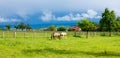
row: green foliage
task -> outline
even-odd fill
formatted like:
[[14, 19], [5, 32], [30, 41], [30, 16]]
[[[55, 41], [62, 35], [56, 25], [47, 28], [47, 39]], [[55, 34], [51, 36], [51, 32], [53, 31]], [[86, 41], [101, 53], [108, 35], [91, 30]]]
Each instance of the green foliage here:
[[28, 23], [25, 27], [27, 31], [28, 29], [30, 32], [30, 28], [31, 30], [32, 28]]
[[11, 27], [11, 25], [9, 24], [7, 24], [6, 27], [9, 31]]
[[114, 31], [115, 30], [115, 26], [113, 25], [115, 25], [115, 21], [116, 17], [114, 11], [109, 11], [109, 9], [107, 7], [103, 13], [102, 12], [102, 17], [100, 21], [100, 30], [103, 31]]
[[20, 26], [16, 25], [13, 27], [17, 30], [19, 27]]
[[74, 31], [70, 28], [68, 28], [68, 31]]
[[78, 21], [78, 26], [84, 31], [89, 31], [94, 30], [98, 27], [97, 26], [94, 22], [90, 21], [87, 19], [82, 19], [79, 23]]
[[53, 25], [52, 24], [49, 28], [50, 31], [55, 31], [56, 29], [57, 28]]
[[66, 27], [60, 26], [62, 27], [58, 27], [57, 30], [58, 31], [66, 31]]
[[90, 21], [87, 19], [82, 19], [82, 21], [78, 22], [78, 25], [83, 31], [87, 31], [86, 36], [87, 39], [88, 37], [88, 31], [95, 30], [96, 28], [96, 24], [94, 22]]
[[18, 25], [19, 29], [21, 29], [23, 31], [25, 29], [25, 25], [24, 22], [22, 22]]
[[115, 27], [116, 31], [120, 31], [120, 17], [117, 17]]

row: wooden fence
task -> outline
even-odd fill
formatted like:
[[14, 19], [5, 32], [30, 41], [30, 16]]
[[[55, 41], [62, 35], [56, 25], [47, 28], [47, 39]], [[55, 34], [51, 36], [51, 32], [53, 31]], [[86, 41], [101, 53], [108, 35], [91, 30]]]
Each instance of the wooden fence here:
[[[50, 38], [52, 33], [54, 32], [48, 31], [41, 31], [43, 32], [37, 31], [33, 31], [29, 32], [23, 31], [25, 32], [20, 31], [22, 32], [16, 31], [0, 31], [0, 38]], [[98, 35], [104, 36], [102, 35], [107, 35], [110, 33], [106, 32], [89, 32], [89, 36], [100, 36]], [[76, 35], [79, 36], [86, 36], [86, 32], [76, 32]], [[74, 36], [75, 34], [75, 32], [67, 32], [67, 36]], [[113, 34], [116, 35], [114, 34], [120, 35], [120, 32], [112, 32], [112, 34]]]

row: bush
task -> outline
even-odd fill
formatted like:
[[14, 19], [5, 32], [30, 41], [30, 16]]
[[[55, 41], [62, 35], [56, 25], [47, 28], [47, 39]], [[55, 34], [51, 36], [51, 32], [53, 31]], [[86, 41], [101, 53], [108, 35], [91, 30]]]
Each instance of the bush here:
[[55, 31], [56, 29], [57, 28], [53, 25], [52, 24], [49, 28], [50, 31]]
[[68, 30], [69, 31], [73, 31], [70, 27]]
[[57, 30], [58, 31], [66, 31], [66, 27], [60, 26], [62, 27], [58, 27]]

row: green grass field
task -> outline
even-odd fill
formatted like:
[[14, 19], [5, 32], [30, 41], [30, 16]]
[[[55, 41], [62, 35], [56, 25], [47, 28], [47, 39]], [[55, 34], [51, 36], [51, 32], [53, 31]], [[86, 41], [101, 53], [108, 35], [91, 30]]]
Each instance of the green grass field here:
[[[71, 36], [63, 37], [62, 40], [57, 40], [59, 39], [53, 40], [49, 40], [50, 38], [48, 34], [47, 37], [43, 38], [45, 37], [33, 38], [9, 38], [9, 36], [6, 38], [0, 38], [0, 58], [120, 58], [120, 36], [118, 35], [110, 37], [106, 36], [92, 36], [87, 39], [84, 37], [86, 36], [76, 37]], [[32, 35], [27, 35], [30, 36]], [[22, 35], [21, 33], [20, 35]]]

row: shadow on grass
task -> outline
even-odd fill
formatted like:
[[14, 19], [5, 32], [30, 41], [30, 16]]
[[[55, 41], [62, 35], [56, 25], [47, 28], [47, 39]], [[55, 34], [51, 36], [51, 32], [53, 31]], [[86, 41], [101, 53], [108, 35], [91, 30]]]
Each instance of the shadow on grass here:
[[97, 57], [102, 56], [115, 56], [120, 57], [120, 53], [111, 52], [111, 51], [98, 52], [89, 52], [81, 51], [80, 53], [88, 55], [92, 55]]
[[79, 35], [74, 35], [73, 37], [81, 38], [83, 37]]
[[120, 57], [120, 53], [117, 53], [109, 51], [97, 52], [87, 51], [89, 52], [83, 51], [78, 51], [64, 50], [59, 50], [51, 48], [47, 48], [45, 49], [35, 49], [25, 50], [21, 51], [26, 55], [30, 55], [28, 54], [32, 55], [33, 53], [36, 54], [50, 53], [58, 54], [62, 55], [60, 54], [73, 54], [78, 55], [83, 54], [95, 56], [97, 57], [102, 56], [113, 56]]
[[27, 50], [22, 50], [23, 53], [27, 55], [35, 53], [36, 54], [38, 54], [44, 51], [36, 49], [25, 49]]

